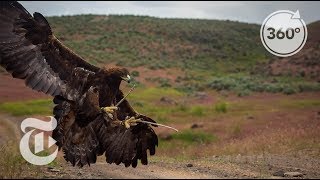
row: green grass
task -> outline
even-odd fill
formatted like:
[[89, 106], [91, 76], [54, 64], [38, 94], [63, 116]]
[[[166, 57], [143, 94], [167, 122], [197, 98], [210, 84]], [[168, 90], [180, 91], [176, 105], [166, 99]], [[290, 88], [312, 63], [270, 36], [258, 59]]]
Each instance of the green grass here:
[[133, 93], [128, 96], [129, 101], [146, 101], [148, 102], [154, 100], [158, 100], [162, 97], [166, 97], [175, 98], [181, 97], [185, 94], [181, 92], [172, 88], [156, 88], [152, 87], [150, 88], [135, 88], [137, 89]]
[[[156, 121], [160, 123], [165, 123], [185, 121], [185, 122], [190, 121], [194, 118], [202, 118], [211, 117], [224, 113], [228, 112], [229, 106], [227, 102], [221, 102], [215, 103], [211, 105], [201, 105], [187, 104], [180, 100], [188, 95], [172, 88], [148, 88], [144, 89], [138, 88], [133, 94], [128, 97], [129, 101], [133, 106], [139, 113], [147, 115], [152, 118]], [[161, 97], [168, 97], [174, 100], [179, 104], [176, 105], [171, 105], [163, 104], [159, 103]]]
[[138, 112], [147, 115], [155, 120], [155, 121], [164, 123], [185, 121], [190, 120], [191, 122], [192, 118], [192, 117], [197, 118], [207, 117], [216, 113], [213, 111], [211, 106], [193, 106], [181, 104], [177, 105], [160, 105], [155, 102], [150, 101], [152, 102], [144, 102], [144, 105], [141, 107], [134, 107]]
[[191, 115], [200, 117], [204, 116], [206, 111], [204, 107], [200, 106], [192, 106], [190, 111]]
[[195, 131], [191, 130], [186, 130], [179, 132], [172, 135], [173, 139], [179, 140], [190, 144], [191, 143], [209, 143], [217, 140], [217, 137], [215, 135], [204, 132]]
[[217, 105], [216, 103], [214, 108], [216, 112], [221, 113], [226, 113], [227, 111], [227, 103], [225, 102], [218, 102]]
[[293, 108], [297, 109], [298, 108], [319, 108], [320, 106], [320, 100], [316, 99], [298, 99], [294, 100], [284, 100], [280, 102], [280, 104], [282, 107]]
[[[51, 155], [53, 151], [51, 153], [50, 150], [46, 149], [37, 153], [34, 154], [41, 157], [45, 157]], [[46, 165], [53, 168], [57, 168], [59, 164], [57, 158], [55, 159], [51, 162], [48, 164]], [[34, 146], [33, 146], [29, 149], [34, 149]]]
[[8, 113], [14, 116], [18, 116], [33, 115], [35, 114], [40, 115], [52, 115], [53, 104], [51, 99], [41, 99], [40, 100], [36, 100], [20, 102], [8, 102], [0, 104], [0, 111], [3, 112]]
[[156, 122], [161, 123], [166, 123], [170, 121], [168, 117], [164, 115], [157, 115], [155, 118]]

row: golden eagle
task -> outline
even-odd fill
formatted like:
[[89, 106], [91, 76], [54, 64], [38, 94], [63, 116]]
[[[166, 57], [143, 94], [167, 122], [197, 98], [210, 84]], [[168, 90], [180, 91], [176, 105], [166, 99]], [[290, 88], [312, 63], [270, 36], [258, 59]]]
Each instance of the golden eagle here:
[[119, 106], [114, 106], [125, 97], [119, 87], [122, 80], [129, 81], [130, 77], [128, 70], [121, 68], [98, 68], [88, 63], [65, 46], [53, 35], [51, 27], [42, 14], [36, 12], [32, 16], [19, 2], [4, 2], [0, 1], [0, 64], [15, 78], [24, 79], [27, 86], [33, 89], [53, 96], [55, 105], [53, 113], [58, 122], [58, 126], [53, 132], [53, 137], [57, 142], [57, 146], [64, 151], [65, 160], [81, 167], [86, 164], [95, 163], [97, 156], [105, 154], [107, 163], [123, 164], [127, 167], [136, 167], [139, 159], [143, 165], [148, 164], [147, 155], [148, 149], [150, 155], [154, 155], [158, 140], [157, 136], [149, 125], [142, 123], [137, 123], [137, 119], [154, 122], [151, 118], [138, 113], [130, 106], [128, 101], [124, 100]]

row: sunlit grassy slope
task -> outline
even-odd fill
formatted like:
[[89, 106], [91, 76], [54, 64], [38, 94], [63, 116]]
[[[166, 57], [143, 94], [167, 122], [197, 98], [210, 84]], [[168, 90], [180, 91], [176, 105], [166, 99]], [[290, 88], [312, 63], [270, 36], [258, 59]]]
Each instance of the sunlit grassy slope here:
[[143, 65], [155, 69], [161, 68], [176, 67], [191, 69], [202, 69], [213, 70], [219, 62], [230, 62], [243, 66], [249, 65], [258, 60], [262, 60], [266, 57], [264, 48], [260, 46], [259, 31], [259, 25], [228, 21], [206, 20], [178, 19], [163, 19], [141, 16], [112, 16], [81, 15], [77, 16], [48, 17], [48, 19], [54, 31], [59, 38], [78, 53], [93, 63], [105, 63], [114, 62], [121, 65], [132, 66], [139, 66]]

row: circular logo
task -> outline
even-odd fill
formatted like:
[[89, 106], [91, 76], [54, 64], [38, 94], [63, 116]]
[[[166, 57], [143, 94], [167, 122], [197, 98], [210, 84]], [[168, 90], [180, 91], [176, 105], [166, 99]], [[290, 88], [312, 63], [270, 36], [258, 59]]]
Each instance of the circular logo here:
[[303, 19], [301, 19], [299, 11], [294, 12], [287, 10], [280, 10], [275, 12], [274, 12], [267, 17], [264, 21], [261, 27], [260, 32], [260, 37], [263, 44], [266, 49], [271, 53], [277, 56], [284, 57], [292, 56], [301, 50], [305, 44], [307, 39], [307, 28], [305, 23]]

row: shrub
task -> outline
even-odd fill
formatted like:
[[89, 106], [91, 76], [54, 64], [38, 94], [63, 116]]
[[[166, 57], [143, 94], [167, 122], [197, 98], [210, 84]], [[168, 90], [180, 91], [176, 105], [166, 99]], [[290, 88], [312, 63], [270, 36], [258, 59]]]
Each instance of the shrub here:
[[244, 96], [249, 95], [251, 91], [256, 92], [261, 92], [278, 93], [280, 92], [286, 94], [292, 94], [300, 92], [309, 91], [320, 91], [320, 84], [315, 82], [308, 82], [304, 80], [285, 77], [279, 77], [275, 78], [275, 77], [271, 78], [258, 76], [240, 76], [230, 75], [223, 77], [216, 77], [209, 83], [206, 85], [210, 88], [218, 90], [230, 90], [236, 92], [240, 96]]
[[184, 104], [179, 104], [178, 109], [179, 111], [184, 112], [188, 111], [188, 107]]
[[171, 85], [169, 79], [160, 78], [159, 81], [160, 87], [166, 88], [167, 87], [171, 87]]
[[284, 87], [284, 88], [282, 92], [287, 95], [293, 94], [297, 92], [298, 91], [294, 88], [289, 86], [288, 86]]
[[282, 85], [278, 84], [273, 84], [269, 83], [265, 85], [265, 90], [264, 91], [272, 93], [282, 92], [283, 88]]
[[315, 84], [311, 83], [302, 83], [298, 85], [299, 92], [310, 91], [320, 91], [320, 83]]
[[204, 115], [204, 108], [200, 106], [193, 106], [191, 109], [191, 114], [194, 116], [199, 116], [199, 117]]
[[130, 83], [127, 83], [126, 86], [128, 87], [132, 87], [133, 84], [137, 86], [144, 86], [144, 84], [143, 84], [139, 81], [134, 78], [132, 78]]
[[216, 104], [214, 108], [216, 112], [221, 113], [226, 113], [227, 111], [227, 103], [225, 102], [220, 102]]
[[251, 91], [247, 89], [243, 89], [245, 90], [241, 90], [237, 92], [237, 96], [241, 97], [250, 95]]
[[133, 77], [139, 77], [139, 72], [137, 71], [132, 71], [131, 74]]

